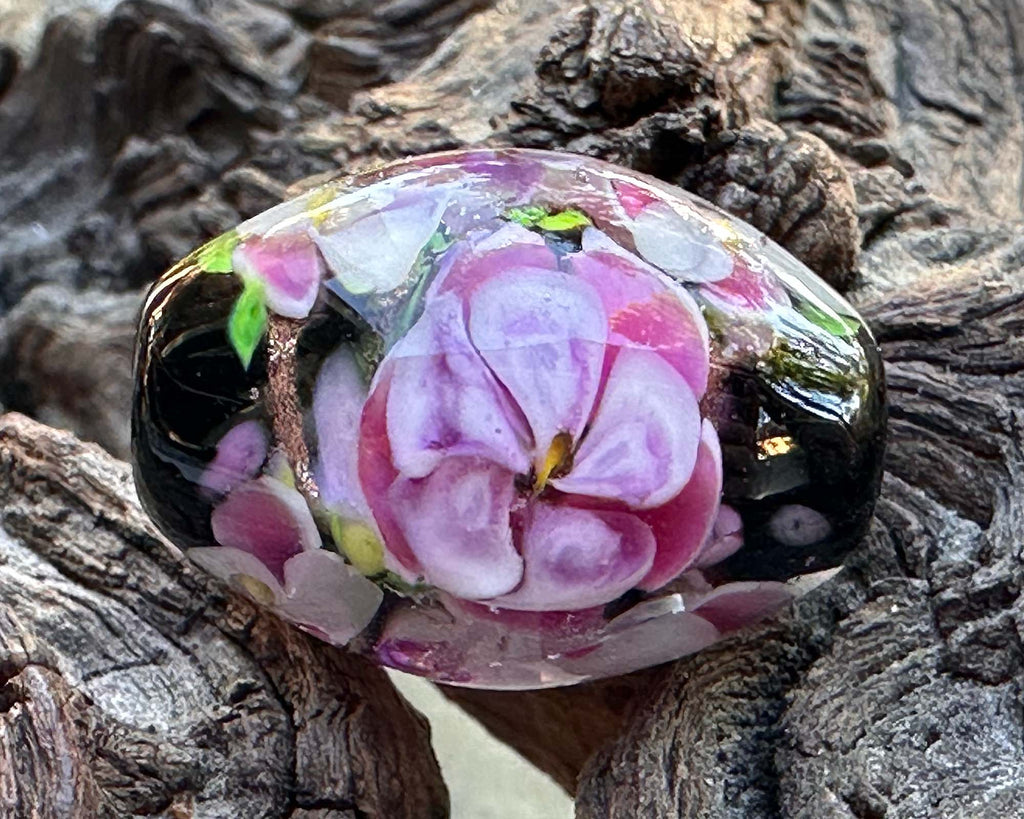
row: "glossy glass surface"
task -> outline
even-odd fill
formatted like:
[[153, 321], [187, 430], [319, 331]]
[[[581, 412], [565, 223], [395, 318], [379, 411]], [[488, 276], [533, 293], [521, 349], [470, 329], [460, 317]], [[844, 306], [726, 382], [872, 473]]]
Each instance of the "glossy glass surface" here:
[[860, 316], [806, 268], [753, 229], [681, 190], [595, 160], [535, 150], [457, 152], [418, 158], [325, 186], [252, 219], [183, 260], [154, 286], [142, 318], [134, 416], [136, 475], [141, 497], [153, 519], [195, 562], [306, 630], [402, 670], [461, 685], [512, 688], [558, 685], [629, 671], [693, 652], [766, 615], [829, 576], [866, 528], [878, 490], [885, 421], [884, 386], [877, 349]]

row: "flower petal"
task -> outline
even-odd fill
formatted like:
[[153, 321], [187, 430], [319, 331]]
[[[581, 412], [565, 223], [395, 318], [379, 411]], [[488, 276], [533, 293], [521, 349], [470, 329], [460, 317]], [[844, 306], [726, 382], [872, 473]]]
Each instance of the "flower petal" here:
[[261, 424], [255, 420], [248, 420], [240, 423], [230, 429], [218, 442], [216, 454], [203, 473], [199, 480], [200, 485], [218, 495], [225, 494], [239, 484], [254, 478], [266, 458], [269, 442], [269, 437]]
[[593, 288], [585, 282], [562, 273], [506, 270], [481, 285], [470, 298], [469, 334], [477, 349], [524, 413], [533, 432], [536, 451], [543, 455], [557, 434], [567, 432], [577, 440], [590, 415], [599, 384], [607, 335], [607, 322], [601, 302]]
[[723, 504], [719, 508], [717, 517], [710, 537], [702, 548], [695, 564], [696, 568], [704, 568], [715, 564], [725, 559], [736, 552], [743, 544], [743, 526], [741, 517], [733, 507]]
[[443, 609], [413, 606], [398, 608], [389, 614], [384, 622], [383, 632], [374, 647], [377, 660], [382, 665], [415, 675], [453, 684], [465, 684], [475, 681], [480, 684], [472, 661], [467, 655], [471, 649], [482, 645], [487, 649], [492, 648], [495, 641], [486, 639], [492, 635], [474, 633], [471, 640], [465, 640], [461, 624]]
[[275, 606], [284, 599], [284, 593], [279, 581], [261, 560], [249, 552], [234, 548], [224, 547], [199, 547], [190, 549], [186, 553], [188, 558], [210, 574], [241, 590], [256, 602], [265, 606]]
[[771, 306], [788, 306], [790, 301], [786, 292], [780, 281], [768, 271], [756, 269], [740, 257], [735, 257], [731, 274], [723, 279], [705, 284], [701, 289], [702, 296], [727, 309], [744, 309], [762, 312]]
[[[714, 643], [721, 637], [719, 630], [707, 620], [695, 614], [680, 610], [660, 613], [644, 618], [641, 609], [647, 603], [641, 603], [609, 624], [607, 635], [592, 650], [576, 652], [559, 658], [558, 663], [561, 668], [579, 675], [609, 676], [624, 673], [670, 661], [701, 650]], [[653, 607], [660, 608], [663, 600], [652, 600]]]
[[698, 405], [692, 391], [680, 374], [657, 353], [639, 348], [626, 348], [619, 352], [612, 367], [592, 425], [577, 451], [572, 469], [566, 476], [552, 481], [553, 486], [565, 492], [622, 501], [635, 508], [650, 508], [662, 505], [680, 493], [692, 475], [701, 434], [701, 419]]
[[450, 292], [457, 293], [464, 301], [479, 286], [498, 273], [505, 271], [557, 271], [557, 258], [541, 236], [515, 223], [509, 223], [494, 231], [480, 231], [469, 234], [464, 242], [457, 243], [444, 257], [428, 297]]
[[213, 510], [211, 524], [214, 537], [220, 545], [248, 552], [261, 560], [279, 581], [283, 582], [285, 562], [300, 551], [319, 548], [321, 540], [315, 523], [303, 497], [298, 491], [275, 479], [266, 476], [241, 485], [231, 492], [224, 501]]
[[254, 237], [244, 240], [234, 251], [232, 259], [234, 271], [244, 278], [253, 278], [264, 284], [266, 291], [266, 302], [270, 310], [282, 316], [299, 319], [308, 316], [316, 299], [322, 276], [321, 262], [315, 246], [306, 234], [285, 233], [266, 237]]
[[418, 478], [428, 475], [443, 458], [455, 456], [480, 456], [515, 472], [529, 472], [531, 439], [524, 421], [469, 340], [464, 321], [461, 300], [452, 292], [430, 302], [421, 318], [389, 354], [393, 372], [387, 408], [387, 426], [394, 464], [405, 477]]
[[651, 530], [632, 514], [600, 511], [541, 503], [531, 510], [522, 538], [521, 550], [526, 565], [522, 585], [513, 592], [489, 601], [493, 605], [504, 608], [538, 611], [557, 611], [582, 609], [607, 603], [634, 587], [648, 571], [654, 558], [655, 542]]
[[733, 257], [710, 230], [696, 220], [686, 217], [665, 203], [656, 202], [640, 210], [630, 226], [637, 251], [646, 260], [679, 280], [689, 282], [706, 282], [717, 281], [731, 275], [733, 268]]
[[635, 219], [647, 207], [659, 201], [653, 193], [646, 189], [626, 181], [614, 180], [612, 185], [619, 202], [625, 212], [630, 219]]
[[471, 458], [447, 458], [426, 479], [400, 479], [393, 485], [389, 494], [391, 508], [409, 546], [421, 565], [427, 581], [459, 597], [470, 599], [486, 599], [510, 591], [522, 578], [523, 562], [513, 545], [509, 517], [514, 496], [513, 473], [481, 459]]
[[391, 383], [393, 364], [386, 359], [376, 373], [369, 397], [363, 410], [360, 426], [358, 464], [360, 483], [387, 548], [385, 552], [386, 566], [408, 581], [415, 581], [422, 575], [419, 563], [406, 542], [404, 533], [398, 524], [387, 493], [399, 475], [393, 464], [390, 441], [387, 433], [386, 412]]
[[440, 606], [422, 605], [400, 606], [390, 610], [375, 648], [378, 659], [382, 664], [439, 681], [498, 689], [534, 688], [569, 684], [581, 681], [579, 676], [560, 670], [551, 659], [592, 645], [605, 621], [600, 608], [579, 612], [534, 612], [497, 609], [484, 603], [472, 603], [443, 594], [437, 595]]
[[701, 440], [691, 478], [684, 488], [677, 496], [661, 507], [640, 513], [640, 517], [650, 526], [657, 540], [658, 550], [651, 571], [639, 584], [642, 589], [653, 590], [659, 588], [674, 578], [694, 561], [709, 536], [717, 516], [722, 486], [722, 469], [721, 452], [716, 431], [709, 421], [705, 420], [702, 427]]
[[448, 202], [448, 191], [440, 188], [415, 197], [400, 198], [385, 208], [364, 216], [327, 233], [314, 232], [314, 238], [330, 270], [344, 289], [354, 294], [390, 292], [403, 283], [421, 250], [436, 230]]
[[570, 257], [573, 271], [594, 287], [601, 299], [609, 320], [609, 344], [616, 346], [640, 346], [658, 351], [687, 381], [699, 399], [706, 389], [710, 365], [708, 329], [697, 304], [682, 286], [668, 279], [663, 273], [617, 245], [596, 228], [589, 228], [583, 232], [582, 252]]
[[368, 391], [351, 350], [342, 348], [331, 355], [322, 365], [314, 387], [313, 412], [318, 441], [318, 457], [314, 469], [315, 479], [324, 505], [341, 514], [363, 518], [369, 518], [369, 507], [363, 494], [358, 475], [358, 448], [360, 419]]
[[721, 631], [732, 631], [763, 620], [794, 599], [794, 592], [785, 583], [770, 581], [744, 581], [722, 585], [707, 593], [686, 597], [686, 608], [713, 623]]
[[302, 553], [290, 559], [284, 566], [286, 600], [277, 609], [283, 616], [299, 625], [311, 630], [335, 645], [344, 645], [371, 622], [383, 600], [383, 593], [378, 587], [344, 562], [338, 554], [321, 549]]
[[475, 183], [485, 185], [487, 189], [504, 195], [507, 200], [517, 196], [522, 197], [537, 189], [545, 174], [546, 168], [542, 161], [532, 156], [501, 151], [482, 150], [467, 154], [458, 163], [464, 172], [478, 178]]

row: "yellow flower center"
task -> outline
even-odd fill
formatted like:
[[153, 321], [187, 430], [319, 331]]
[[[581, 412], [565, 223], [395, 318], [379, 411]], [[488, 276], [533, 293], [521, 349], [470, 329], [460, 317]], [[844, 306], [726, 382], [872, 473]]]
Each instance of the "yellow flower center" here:
[[356, 570], [365, 575], [377, 575], [384, 570], [384, 552], [383, 547], [373, 530], [364, 524], [343, 519], [335, 515], [331, 517], [330, 526], [332, 536], [340, 550]]
[[571, 436], [565, 431], [555, 436], [548, 449], [542, 461], [536, 465], [536, 472], [533, 489], [537, 492], [541, 491], [552, 477], [561, 477], [568, 472], [572, 464]]
[[234, 578], [248, 596], [249, 596], [256, 602], [264, 606], [272, 606], [276, 601], [273, 590], [264, 582], [250, 575], [242, 574], [238, 574]]

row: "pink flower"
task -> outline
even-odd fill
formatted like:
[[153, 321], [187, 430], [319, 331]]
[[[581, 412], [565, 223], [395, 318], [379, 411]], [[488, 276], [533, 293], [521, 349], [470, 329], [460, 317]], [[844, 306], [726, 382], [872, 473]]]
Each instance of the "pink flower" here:
[[626, 218], [625, 225], [631, 235], [638, 254], [673, 277], [689, 282], [715, 282], [725, 279], [733, 274], [735, 258], [706, 225], [691, 214], [684, 213], [657, 197], [652, 192], [632, 183], [617, 181], [612, 185]]
[[384, 359], [373, 380], [361, 422], [358, 471], [364, 494], [382, 535], [390, 567], [410, 580], [420, 578], [455, 597], [509, 609], [540, 611], [576, 610], [605, 604], [633, 588], [656, 589], [694, 562], [715, 521], [721, 489], [721, 460], [716, 431], [699, 411], [709, 372], [708, 332], [697, 306], [681, 287], [592, 228], [585, 229], [581, 249], [560, 256], [536, 234], [511, 224], [499, 232], [466, 242], [448, 256], [425, 299], [421, 316]]
[[683, 575], [678, 584], [683, 591], [642, 602], [607, 623], [599, 639], [586, 649], [569, 652], [557, 662], [563, 670], [586, 678], [596, 674], [611, 675], [662, 663], [702, 650], [733, 632], [764, 620], [795, 598], [795, 589], [785, 583], [771, 581], [727, 583], [714, 588], [707, 584], [699, 571], [693, 570]]
[[199, 484], [214, 496], [225, 494], [239, 484], [252, 478], [257, 474], [266, 458], [269, 445], [268, 434], [257, 420], [248, 420], [235, 425], [218, 441], [216, 454], [199, 479]]
[[264, 237], [254, 236], [244, 240], [235, 249], [232, 256], [233, 270], [244, 279], [257, 281], [264, 287], [267, 306], [274, 312], [282, 316], [299, 319], [308, 316], [315, 302], [323, 273], [321, 260], [312, 241], [301, 232], [286, 232]]
[[[626, 228], [639, 255], [679, 280], [700, 284], [700, 295], [712, 304], [727, 310], [763, 311], [775, 305], [789, 305], [789, 298], [777, 277], [754, 265], [740, 253], [740, 248], [748, 245], [752, 237], [734, 231], [734, 222], [723, 216], [718, 224], [719, 236], [692, 215], [681, 213], [649, 190], [633, 183], [617, 179], [612, 186], [621, 212], [615, 219]], [[722, 234], [732, 234], [730, 238], [723, 238]]]
[[666, 662], [701, 650], [743, 628], [758, 623], [835, 573], [821, 572], [790, 582], [734, 582], [712, 587], [698, 570], [690, 569], [674, 581], [671, 593], [648, 598], [608, 621], [599, 608], [575, 612], [527, 612], [495, 610], [442, 595], [443, 608], [415, 608], [398, 611], [389, 618], [375, 647], [376, 655], [388, 666], [451, 683], [501, 688], [539, 687], [570, 684], [596, 676], [608, 676]]
[[238, 486], [214, 510], [211, 521], [214, 538], [220, 546], [189, 549], [188, 556], [207, 571], [236, 587], [257, 602], [277, 612], [281, 617], [334, 644], [342, 645], [362, 630], [373, 618], [383, 599], [381, 590], [346, 563], [338, 554], [322, 549], [320, 535], [305, 500], [298, 491], [272, 477], [264, 476]]

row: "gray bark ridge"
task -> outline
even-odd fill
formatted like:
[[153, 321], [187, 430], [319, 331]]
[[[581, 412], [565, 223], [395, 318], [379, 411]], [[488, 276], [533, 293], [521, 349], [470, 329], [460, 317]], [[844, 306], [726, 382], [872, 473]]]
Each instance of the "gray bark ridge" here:
[[98, 448], [16, 414], [0, 417], [0, 758], [0, 814], [12, 817], [240, 817], [447, 817], [448, 797], [430, 747], [427, 722], [404, 702], [379, 668], [291, 628], [197, 574], [157, 534], [138, 506], [128, 468]]

